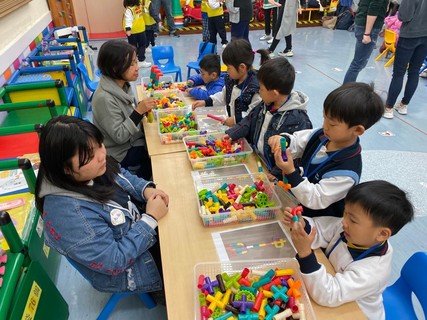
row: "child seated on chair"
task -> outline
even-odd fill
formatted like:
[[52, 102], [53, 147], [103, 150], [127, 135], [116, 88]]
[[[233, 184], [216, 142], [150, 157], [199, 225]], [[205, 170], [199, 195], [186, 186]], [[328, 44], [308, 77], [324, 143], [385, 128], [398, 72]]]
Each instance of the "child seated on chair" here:
[[[380, 119], [384, 111], [384, 107], [381, 99], [369, 84], [353, 82], [345, 84], [334, 90], [327, 96], [324, 103], [323, 128], [319, 129], [298, 131], [291, 135], [286, 133], [270, 137], [269, 144], [273, 151], [276, 164], [282, 171], [283, 175], [291, 185], [291, 191], [304, 208], [304, 215], [312, 217], [317, 216], [329, 216], [342, 217], [345, 196], [352, 186], [359, 183], [362, 168], [361, 147], [358, 139], [363, 133]], [[285, 137], [289, 146], [286, 150], [287, 161], [282, 160], [281, 139]], [[300, 159], [299, 164], [302, 168], [295, 164], [293, 159]]]
[[[261, 98], [259, 94], [259, 86], [257, 78], [252, 66], [254, 59], [254, 53], [249, 42], [242, 39], [238, 39], [229, 43], [222, 53], [222, 58], [223, 62], [227, 67], [227, 74], [225, 77], [225, 85], [222, 91], [210, 96], [208, 99], [195, 101], [192, 105], [193, 109], [206, 106], [226, 106], [229, 117], [225, 119], [224, 124], [230, 127], [239, 122], [256, 106], [261, 102]], [[269, 59], [265, 51], [262, 51], [261, 55], [264, 55], [263, 60]]]
[[[199, 63], [200, 69], [200, 74], [194, 75], [190, 77], [187, 81], [188, 86], [187, 93], [194, 98], [198, 100], [204, 100], [208, 99], [210, 95], [213, 95], [218, 92], [222, 91], [224, 84], [224, 80], [221, 76], [221, 64], [219, 55], [213, 54], [207, 54], [201, 59]], [[204, 85], [206, 89], [195, 86], [201, 86]]]
[[259, 94], [263, 100], [240, 122], [229, 129], [225, 132], [234, 140], [245, 137], [264, 161], [268, 169], [270, 174], [282, 179], [282, 170], [275, 165], [273, 154], [268, 143], [268, 139], [272, 136], [280, 134], [285, 132], [291, 134], [297, 131], [305, 129], [311, 129], [312, 125], [306, 110], [309, 99], [304, 93], [293, 90], [295, 79], [295, 69], [286, 58], [279, 57], [265, 62], [258, 71], [257, 76], [260, 87]]
[[60, 116], [50, 120], [42, 130], [39, 149], [41, 162], [36, 185], [36, 206], [43, 214], [46, 243], [71, 260], [80, 273], [99, 291], [110, 292], [147, 292], [162, 290], [162, 272], [157, 229], [157, 221], [164, 217], [168, 211], [169, 195], [157, 188], [154, 183], [131, 174], [106, 154], [102, 133], [93, 124], [74, 117]]
[[[291, 237], [297, 252], [297, 259], [299, 263], [304, 283], [311, 298], [320, 305], [330, 307], [335, 307], [355, 300], [368, 319], [373, 320], [385, 319], [385, 315], [382, 300], [382, 293], [388, 284], [391, 268], [393, 250], [388, 240], [391, 236], [396, 234], [404, 225], [413, 220], [414, 214], [413, 207], [404, 192], [396, 186], [386, 181], [377, 180], [362, 183], [351, 188], [345, 199], [345, 205], [343, 218], [331, 217], [323, 217], [309, 218], [298, 216], [298, 222], [293, 221], [290, 207], [285, 209], [284, 223], [291, 228]], [[323, 248], [336, 273], [334, 276], [328, 273], [323, 265], [318, 262], [312, 249]]]

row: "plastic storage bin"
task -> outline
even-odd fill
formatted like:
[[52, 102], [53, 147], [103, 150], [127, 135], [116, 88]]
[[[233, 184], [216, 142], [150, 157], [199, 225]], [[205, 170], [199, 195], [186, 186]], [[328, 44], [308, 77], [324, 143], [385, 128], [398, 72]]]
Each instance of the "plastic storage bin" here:
[[208, 117], [207, 115], [210, 114], [221, 117], [225, 120], [228, 116], [227, 111], [225, 106], [221, 107], [203, 107], [197, 108], [193, 111], [197, 114], [196, 115], [200, 131], [201, 130], [205, 130], [209, 132], [214, 132], [212, 131], [221, 132], [225, 132], [229, 127], [225, 126], [220, 122]]
[[195, 114], [193, 112], [194, 120], [194, 124], [193, 128], [189, 129], [183, 129], [179, 131], [175, 132], [162, 132], [160, 119], [169, 116], [174, 116], [183, 117], [191, 113], [184, 109], [163, 109], [158, 111], [158, 131], [160, 138], [162, 144], [181, 143], [183, 138], [188, 135], [199, 135], [207, 132], [201, 132], [198, 128], [198, 126], [195, 118]]
[[278, 213], [281, 207], [281, 203], [275, 192], [274, 187], [269, 181], [265, 174], [261, 173], [257, 173], [255, 174], [238, 175], [216, 178], [202, 178], [194, 182], [194, 184], [198, 199], [198, 194], [201, 190], [206, 189], [213, 192], [220, 188], [224, 184], [234, 184], [237, 186], [249, 186], [253, 185], [255, 181], [262, 181], [269, 201], [273, 201], [274, 205], [269, 207], [252, 209], [247, 207], [238, 211], [225, 211], [220, 213], [214, 214], [207, 213], [202, 207], [203, 205], [199, 199], [198, 204], [199, 214], [202, 220], [204, 226], [212, 227], [215, 226], [219, 226], [231, 223], [238, 223], [248, 221], [261, 221], [275, 218], [275, 214]]
[[235, 143], [239, 143], [242, 147], [241, 151], [237, 153], [233, 153], [214, 156], [209, 156], [192, 159], [190, 155], [190, 148], [188, 146], [189, 143], [194, 143], [198, 144], [205, 145], [207, 140], [220, 140], [224, 137], [225, 133], [213, 133], [211, 134], [185, 137], [183, 140], [186, 147], [186, 151], [191, 164], [194, 170], [198, 170], [224, 166], [239, 164], [247, 161], [248, 157], [253, 151], [247, 140], [243, 138], [232, 142]]
[[[194, 281], [193, 285], [194, 291], [194, 311], [195, 315], [194, 319], [201, 320], [201, 308], [199, 300], [200, 289], [197, 288], [199, 275], [209, 276], [213, 281], [218, 274], [226, 273], [229, 274], [240, 274], [244, 268], [248, 268], [251, 271], [257, 271], [261, 273], [265, 273], [271, 269], [292, 269], [296, 272], [291, 276], [296, 280], [301, 280], [302, 285], [299, 289], [301, 293], [301, 296], [298, 301], [304, 305], [305, 320], [315, 320], [316, 318], [309, 297], [302, 280], [298, 262], [293, 258], [283, 258], [285, 259], [273, 260], [263, 260], [241, 261], [214, 262], [206, 263], [199, 263], [194, 266]], [[236, 316], [234, 319], [238, 319]]]
[[183, 102], [182, 106], [162, 108], [154, 108], [153, 111], [156, 120], [158, 119], [158, 115], [159, 111], [164, 111], [164, 110], [168, 111], [185, 110], [186, 112], [190, 112], [192, 108], [191, 107], [186, 101], [182, 92], [178, 90], [174, 89], [169, 89], [165, 90], [157, 91], [152, 91], [152, 93], [150, 97], [152, 97], [157, 100], [160, 100], [165, 97], [168, 97], [173, 94], [174, 95], [181, 101]]
[[[147, 91], [148, 92], [152, 91], [152, 89], [148, 90], [145, 88], [150, 84], [151, 80], [150, 77], [142, 77], [141, 80], [141, 84], [143, 91]], [[164, 75], [159, 78], [159, 82], [168, 83], [174, 84], [174, 80], [172, 76], [168, 75]], [[159, 90], [154, 90], [157, 91]]]

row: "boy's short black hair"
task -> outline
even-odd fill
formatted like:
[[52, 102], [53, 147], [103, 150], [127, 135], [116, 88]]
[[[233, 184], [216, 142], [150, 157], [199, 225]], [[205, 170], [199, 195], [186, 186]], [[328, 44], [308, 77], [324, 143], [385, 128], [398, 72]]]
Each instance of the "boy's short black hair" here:
[[372, 219], [375, 226], [380, 227], [386, 227], [391, 229], [393, 235], [397, 233], [404, 225], [413, 220], [414, 216], [414, 209], [405, 192], [396, 186], [386, 181], [380, 180], [375, 180], [359, 184], [351, 188], [345, 199], [345, 203], [358, 204], [367, 212], [368, 216]]
[[364, 125], [365, 130], [369, 128], [378, 121], [380, 120], [384, 112], [384, 105], [379, 95], [374, 92], [373, 86], [365, 83], [353, 82], [343, 85], [332, 91], [326, 98], [324, 102], [324, 111], [325, 115], [333, 119], [346, 123], [350, 127], [358, 125]]
[[136, 53], [136, 48], [128, 43], [124, 41], [120, 40], [109, 40], [102, 45], [99, 51], [97, 62], [98, 67], [102, 75], [108, 76], [113, 79], [123, 80], [123, 75], [127, 69], [131, 66], [134, 53]]
[[139, 0], [125, 0], [123, 1], [123, 5], [126, 9], [126, 7], [136, 6], [140, 5], [141, 1]]
[[263, 84], [267, 90], [277, 90], [281, 94], [285, 95], [289, 95], [294, 87], [295, 77], [295, 69], [289, 62], [285, 57], [279, 57], [265, 62], [263, 63], [257, 74], [258, 81]]
[[215, 54], [207, 54], [200, 60], [199, 64], [200, 68], [206, 71], [210, 74], [214, 72], [216, 72], [217, 76], [219, 76], [221, 72], [221, 63], [219, 55]]
[[230, 65], [237, 69], [241, 63], [245, 64], [250, 70], [254, 61], [254, 53], [252, 49], [251, 44], [247, 41], [243, 39], [236, 39], [227, 44], [227, 45], [223, 51], [222, 56], [223, 63], [226, 65]]

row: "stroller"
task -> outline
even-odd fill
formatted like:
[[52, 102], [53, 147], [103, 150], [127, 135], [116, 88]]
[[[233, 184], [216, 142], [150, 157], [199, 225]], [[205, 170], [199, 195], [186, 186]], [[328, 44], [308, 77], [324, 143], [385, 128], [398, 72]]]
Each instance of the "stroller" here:
[[196, 21], [201, 22], [202, 20], [201, 5], [201, 0], [195, 0], [194, 2], [190, 0], [187, 0], [186, 3], [183, 8], [184, 19], [183, 23], [184, 27], [188, 26], [191, 22]]

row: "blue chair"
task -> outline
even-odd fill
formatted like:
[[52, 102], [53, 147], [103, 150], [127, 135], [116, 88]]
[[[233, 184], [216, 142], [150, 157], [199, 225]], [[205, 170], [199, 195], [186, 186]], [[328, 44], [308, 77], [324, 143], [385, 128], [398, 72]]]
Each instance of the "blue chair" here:
[[427, 252], [417, 252], [410, 257], [401, 270], [401, 275], [397, 281], [386, 289], [383, 294], [383, 299], [385, 310], [386, 320], [417, 319], [412, 302], [412, 292], [417, 297], [423, 309], [424, 314], [427, 320]]
[[[152, 49], [152, 56], [154, 64], [158, 66], [163, 73], [164, 74], [172, 73], [176, 73], [175, 81], [182, 81], [181, 68], [175, 64], [174, 59], [174, 52], [172, 46], [154, 46]], [[165, 61], [167, 62], [160, 62], [160, 60]]]
[[209, 42], [201, 42], [199, 45], [199, 51], [197, 61], [193, 61], [188, 63], [187, 66], [188, 70], [187, 75], [187, 81], [190, 76], [191, 70], [192, 69], [193, 69], [198, 73], [200, 73], [200, 68], [199, 64], [201, 60], [205, 55], [210, 54], [216, 54], [217, 52], [216, 44]]
[[[123, 293], [113, 293], [112, 295], [106, 304], [97, 318], [97, 320], [107, 320], [113, 311], [120, 300], [129, 296], [134, 295], [138, 295], [139, 299], [144, 303], [147, 309], [151, 309], [156, 307], [156, 303], [149, 293], [145, 293], [121, 292]], [[78, 271], [80, 270], [76, 267], [77, 263], [70, 258], [66, 257], [70, 264]], [[83, 274], [81, 275], [87, 280]]]
[[77, 64], [77, 68], [87, 88], [87, 89], [91, 91], [91, 94], [89, 98], [88, 96], [88, 101], [91, 101], [93, 96], [93, 94], [97, 88], [99, 81], [95, 81], [91, 80], [88, 74], [88, 72], [84, 63], [81, 62]]

